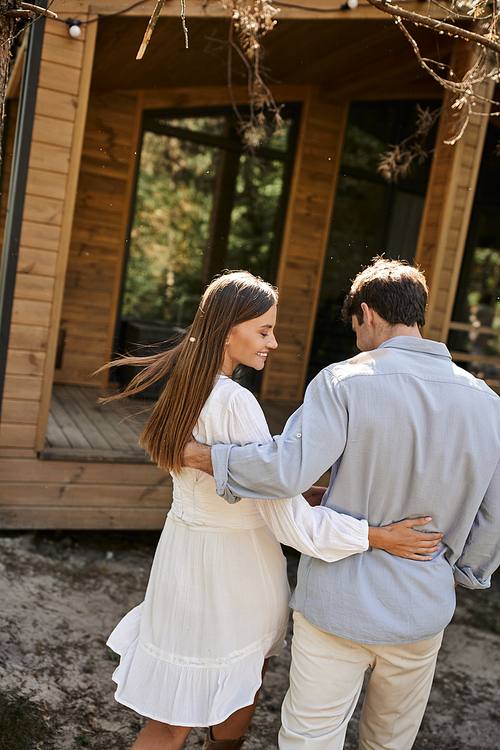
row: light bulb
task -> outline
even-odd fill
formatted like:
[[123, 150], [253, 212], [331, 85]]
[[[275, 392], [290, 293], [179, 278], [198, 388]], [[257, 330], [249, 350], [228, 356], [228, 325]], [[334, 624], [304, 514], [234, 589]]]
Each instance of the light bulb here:
[[75, 39], [80, 37], [82, 32], [80, 22], [72, 21], [70, 21], [68, 25], [69, 25], [69, 34], [72, 38], [76, 38]]

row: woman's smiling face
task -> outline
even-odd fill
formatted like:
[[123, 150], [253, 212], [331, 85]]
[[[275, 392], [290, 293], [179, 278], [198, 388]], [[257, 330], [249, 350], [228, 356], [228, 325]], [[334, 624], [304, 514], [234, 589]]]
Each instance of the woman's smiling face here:
[[231, 330], [226, 347], [223, 369], [223, 373], [230, 377], [236, 367], [240, 364], [259, 370], [263, 369], [269, 350], [278, 347], [273, 331], [276, 323], [277, 308], [275, 303], [267, 312], [256, 318], [244, 322], [236, 326]]

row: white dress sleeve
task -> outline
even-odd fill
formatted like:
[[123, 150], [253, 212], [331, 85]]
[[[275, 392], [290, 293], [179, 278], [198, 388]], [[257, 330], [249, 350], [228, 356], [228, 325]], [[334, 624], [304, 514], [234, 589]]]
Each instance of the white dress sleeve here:
[[[368, 549], [368, 522], [335, 511], [325, 506], [310, 506], [301, 494], [292, 498], [256, 500], [259, 511], [279, 542], [290, 546], [307, 555], [321, 559], [327, 562], [333, 562]], [[265, 417], [259, 404], [253, 395], [246, 389], [241, 387], [233, 390], [227, 404], [227, 429], [231, 443], [243, 445], [255, 442], [267, 443], [272, 440]]]

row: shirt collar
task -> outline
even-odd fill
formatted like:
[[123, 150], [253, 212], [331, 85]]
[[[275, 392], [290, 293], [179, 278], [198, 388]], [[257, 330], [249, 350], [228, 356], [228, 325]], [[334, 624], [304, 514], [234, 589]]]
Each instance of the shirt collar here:
[[398, 336], [389, 339], [381, 344], [378, 348], [396, 348], [452, 359], [452, 358], [445, 344], [431, 340], [418, 338], [411, 336]]

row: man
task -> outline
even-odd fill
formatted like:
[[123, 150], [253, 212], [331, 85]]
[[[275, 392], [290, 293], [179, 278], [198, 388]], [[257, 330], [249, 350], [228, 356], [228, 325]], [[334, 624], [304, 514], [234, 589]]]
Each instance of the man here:
[[[291, 605], [295, 612], [290, 687], [283, 704], [280, 750], [340, 750], [368, 668], [372, 669], [360, 722], [360, 750], [410, 750], [427, 704], [443, 630], [454, 613], [456, 583], [471, 588], [485, 588], [499, 561], [500, 497], [500, 398], [483, 383], [453, 364], [446, 345], [421, 338], [427, 295], [426, 278], [414, 267], [380, 258], [356, 277], [344, 304], [343, 317], [353, 325], [361, 355], [324, 369], [309, 385], [302, 406], [289, 419], [282, 434], [269, 445], [213, 446], [211, 456], [218, 492], [232, 503], [239, 497], [286, 497], [306, 489], [332, 465], [332, 478], [322, 503], [338, 511], [369, 519], [369, 524], [384, 525], [403, 517], [432, 516], [434, 529], [444, 532], [442, 548], [429, 563], [410, 561], [373, 549], [332, 564], [306, 557], [301, 558], [297, 587]], [[202, 446], [186, 448], [187, 464], [210, 471], [210, 449]]]

